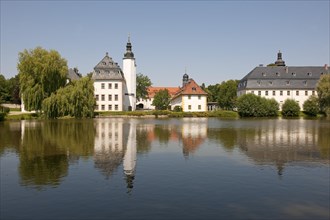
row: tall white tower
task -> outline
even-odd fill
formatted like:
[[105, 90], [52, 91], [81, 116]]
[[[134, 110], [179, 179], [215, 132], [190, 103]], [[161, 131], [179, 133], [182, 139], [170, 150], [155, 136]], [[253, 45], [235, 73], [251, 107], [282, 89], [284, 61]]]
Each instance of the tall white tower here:
[[124, 109], [128, 111], [134, 111], [136, 108], [136, 65], [135, 61], [134, 54], [132, 51], [132, 46], [130, 41], [130, 37], [129, 35], [128, 40], [126, 47], [126, 53], [124, 54], [123, 63], [123, 69], [124, 75], [126, 82], [126, 86], [124, 96]]

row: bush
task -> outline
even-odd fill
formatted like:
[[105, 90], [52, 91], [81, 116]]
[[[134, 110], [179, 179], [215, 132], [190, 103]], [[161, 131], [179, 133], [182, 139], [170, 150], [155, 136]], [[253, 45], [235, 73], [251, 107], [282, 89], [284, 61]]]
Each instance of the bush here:
[[173, 110], [175, 112], [182, 112], [183, 110], [181, 106], [175, 106]]
[[5, 113], [0, 112], [0, 121], [4, 121], [4, 119], [6, 115]]
[[303, 104], [303, 109], [305, 114], [312, 116], [316, 116], [320, 110], [319, 105], [318, 98], [315, 96], [310, 96]]
[[287, 99], [282, 106], [282, 114], [283, 116], [287, 116], [292, 117], [299, 116], [300, 112], [300, 107], [299, 105], [295, 100], [291, 99]]
[[237, 105], [238, 113], [241, 117], [262, 117], [273, 116], [277, 116], [277, 112], [279, 108], [279, 106], [275, 99], [268, 99], [257, 96], [253, 94], [247, 94], [240, 96], [237, 101]]

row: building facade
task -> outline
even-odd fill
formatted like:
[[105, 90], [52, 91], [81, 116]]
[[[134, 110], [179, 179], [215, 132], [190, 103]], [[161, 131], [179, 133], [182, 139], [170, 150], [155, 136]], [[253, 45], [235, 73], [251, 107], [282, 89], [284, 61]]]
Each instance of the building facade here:
[[123, 59], [123, 70], [121, 70], [120, 66], [106, 53], [105, 57], [94, 67], [92, 78], [94, 81], [94, 93], [96, 101], [95, 111], [130, 111], [135, 110], [136, 104], [136, 65], [134, 55], [132, 51], [132, 46], [129, 38], [126, 48], [126, 52]]
[[274, 98], [279, 104], [281, 108], [286, 99], [293, 99], [298, 103], [301, 109], [303, 109], [303, 104], [311, 95], [317, 95], [316, 89], [318, 80], [320, 79], [321, 75], [328, 73], [328, 66], [286, 66], [284, 60], [283, 62], [281, 52], [279, 52], [276, 62], [272, 65], [255, 67], [253, 70], [240, 80], [237, 91], [237, 95], [239, 96], [250, 93], [267, 98]]

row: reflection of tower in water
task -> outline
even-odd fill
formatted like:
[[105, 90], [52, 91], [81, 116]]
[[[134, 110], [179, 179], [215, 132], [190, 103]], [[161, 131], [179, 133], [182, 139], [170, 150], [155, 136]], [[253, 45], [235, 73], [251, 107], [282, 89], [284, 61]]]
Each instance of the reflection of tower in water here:
[[124, 167], [124, 173], [126, 177], [127, 187], [128, 191], [130, 192], [133, 187], [133, 181], [135, 176], [136, 158], [137, 153], [136, 144], [136, 124], [133, 118], [130, 122], [129, 130], [128, 134], [127, 145], [123, 163]]

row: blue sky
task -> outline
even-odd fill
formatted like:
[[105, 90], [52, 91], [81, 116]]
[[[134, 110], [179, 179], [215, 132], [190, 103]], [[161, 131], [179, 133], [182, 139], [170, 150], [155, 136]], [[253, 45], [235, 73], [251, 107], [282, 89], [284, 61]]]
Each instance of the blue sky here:
[[329, 1], [188, 1], [5, 1], [1, 0], [1, 74], [8, 78], [17, 74], [18, 53], [26, 49], [32, 49], [38, 46], [48, 49], [55, 49], [67, 60], [69, 67], [77, 67], [83, 75], [91, 72], [96, 64], [104, 57], [106, 52], [117, 62], [122, 66], [122, 60], [128, 36], [130, 34], [137, 65], [137, 71], [149, 77], [154, 86], [179, 86], [186, 68], [187, 74], [199, 84], [203, 83], [207, 85], [214, 84], [231, 79], [240, 79], [254, 68], [260, 64], [266, 65], [275, 61], [279, 49], [283, 54], [283, 58], [288, 66], [322, 66], [330, 63], [329, 26]]

